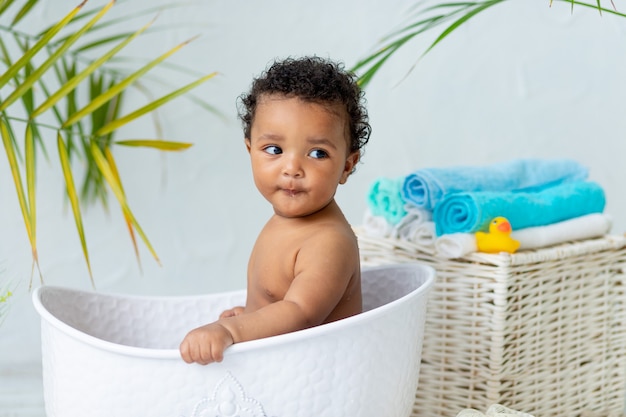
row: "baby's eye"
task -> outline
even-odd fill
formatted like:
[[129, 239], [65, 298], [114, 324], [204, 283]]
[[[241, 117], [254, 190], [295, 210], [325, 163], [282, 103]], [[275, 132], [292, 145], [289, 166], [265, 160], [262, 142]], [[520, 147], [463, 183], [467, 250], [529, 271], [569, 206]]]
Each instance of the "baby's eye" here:
[[280, 154], [282, 153], [282, 149], [280, 147], [272, 145], [268, 146], [263, 149], [266, 153], [274, 155]]
[[319, 159], [325, 158], [329, 156], [328, 155], [326, 151], [319, 149], [314, 149], [316, 150], [312, 150], [309, 154], [312, 158]]

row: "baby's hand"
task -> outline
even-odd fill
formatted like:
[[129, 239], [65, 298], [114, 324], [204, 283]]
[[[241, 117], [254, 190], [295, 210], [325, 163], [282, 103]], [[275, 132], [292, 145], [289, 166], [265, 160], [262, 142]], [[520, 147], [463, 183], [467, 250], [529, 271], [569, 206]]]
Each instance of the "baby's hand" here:
[[234, 343], [231, 333], [223, 326], [217, 322], [215, 322], [195, 329], [188, 333], [180, 345], [180, 352], [184, 362], [191, 363], [195, 362], [204, 365], [214, 362], [221, 362], [223, 358], [223, 353], [225, 349]]
[[231, 317], [237, 316], [243, 313], [244, 311], [244, 307], [238, 306], [231, 309], [226, 310], [220, 314], [219, 319]]

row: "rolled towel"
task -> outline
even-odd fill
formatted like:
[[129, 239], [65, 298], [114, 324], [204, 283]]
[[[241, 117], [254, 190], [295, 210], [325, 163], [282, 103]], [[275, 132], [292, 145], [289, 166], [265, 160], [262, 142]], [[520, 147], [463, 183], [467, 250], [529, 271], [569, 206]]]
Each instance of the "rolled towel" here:
[[420, 223], [432, 220], [432, 212], [415, 206], [416, 205], [410, 204], [405, 204], [404, 208], [407, 213], [406, 218], [410, 219], [410, 221]]
[[392, 236], [394, 230], [393, 226], [388, 223], [382, 216], [376, 216], [372, 214], [370, 210], [366, 210], [366, 211], [363, 217], [363, 229], [366, 235], [379, 238], [384, 238]]
[[397, 179], [381, 178], [376, 179], [372, 184], [369, 191], [367, 201], [368, 206], [372, 214], [376, 216], [382, 216], [386, 221], [392, 225], [398, 224], [403, 217], [407, 214], [404, 208], [405, 202], [402, 197], [401, 190], [404, 178], [395, 178]]
[[603, 189], [596, 182], [572, 182], [562, 184], [536, 192], [480, 192], [458, 193], [452, 194], [444, 198], [435, 208], [433, 217], [437, 228], [437, 235], [461, 232], [473, 233], [484, 228], [494, 218], [500, 216], [506, 217], [514, 230], [530, 227], [545, 225], [593, 213], [601, 213], [605, 205], [605, 197]]
[[414, 235], [416, 228], [423, 223], [428, 221], [432, 221], [432, 212], [418, 208], [408, 203], [405, 207], [406, 214], [393, 229], [393, 236], [399, 238], [409, 240], [410, 236]]
[[[511, 232], [511, 237], [520, 242], [520, 250], [537, 249], [571, 241], [589, 239], [605, 235], [611, 229], [612, 221], [609, 215], [601, 213], [594, 213], [547, 225], [526, 228]], [[477, 251], [476, 239], [474, 233], [454, 233], [440, 236], [436, 239], [435, 244], [436, 253], [440, 256], [449, 259], [461, 257]]]
[[396, 238], [411, 242], [421, 246], [432, 246], [435, 244], [436, 236], [435, 224], [431, 221], [427, 221], [425, 222], [409, 225], [401, 229], [397, 230]]
[[468, 166], [445, 168], [433, 168], [421, 169], [405, 177], [402, 187], [402, 195], [405, 201], [428, 210], [433, 210], [437, 203], [447, 195], [459, 192], [486, 191], [536, 191], [570, 181], [582, 181], [586, 179], [588, 174], [588, 169], [577, 162], [572, 160], [562, 159], [544, 160], [538, 159], [517, 159], [511, 161], [485, 166]]
[[601, 213], [594, 213], [547, 225], [526, 228], [511, 232], [511, 237], [520, 242], [520, 249], [536, 249], [570, 241], [589, 239], [605, 235], [611, 228], [612, 224], [612, 220], [609, 215]]
[[449, 259], [459, 258], [477, 251], [476, 236], [472, 233], [453, 233], [451, 234], [447, 234], [437, 237], [435, 241], [435, 249], [438, 256]]

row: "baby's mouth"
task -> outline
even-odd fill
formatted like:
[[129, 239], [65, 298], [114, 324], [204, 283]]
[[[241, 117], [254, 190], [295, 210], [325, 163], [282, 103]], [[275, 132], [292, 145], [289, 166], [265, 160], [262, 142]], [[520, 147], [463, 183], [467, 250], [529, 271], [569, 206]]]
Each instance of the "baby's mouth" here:
[[300, 193], [302, 191], [295, 189], [283, 189], [284, 192], [290, 197], [294, 197]]
[[281, 192], [290, 197], [294, 197], [303, 192], [304, 190], [300, 187], [295, 184], [284, 184], [281, 186], [279, 186]]

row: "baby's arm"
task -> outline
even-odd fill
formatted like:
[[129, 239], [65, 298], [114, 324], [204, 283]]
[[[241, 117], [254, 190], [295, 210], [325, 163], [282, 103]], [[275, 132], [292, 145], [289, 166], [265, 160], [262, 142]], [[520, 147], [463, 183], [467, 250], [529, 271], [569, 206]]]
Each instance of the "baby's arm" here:
[[358, 270], [358, 249], [353, 239], [336, 233], [332, 233], [313, 240], [300, 249], [294, 267], [295, 276], [283, 299], [268, 305], [258, 310], [225, 320], [221, 323], [231, 332], [236, 343], [243, 341], [252, 340], [300, 330], [322, 324], [338, 305], [345, 293], [351, 279]]
[[204, 364], [222, 360], [224, 350], [231, 344], [268, 337], [291, 332], [318, 325], [324, 322], [340, 301], [343, 296], [352, 276], [356, 273], [354, 258], [358, 262], [358, 250], [354, 241], [347, 236], [332, 233], [314, 240], [300, 249], [294, 269], [295, 277], [285, 295], [284, 299], [265, 306], [255, 311], [221, 318], [215, 322], [191, 331], [186, 337], [180, 347], [181, 355], [186, 362], [196, 362]]
[[[197, 362], [201, 364], [207, 364], [213, 362], [220, 362], [223, 358], [223, 351], [229, 346], [233, 344], [233, 340], [232, 336], [228, 330], [221, 326], [218, 321], [195, 329], [188, 333], [180, 346], [180, 352], [184, 361], [188, 363]], [[244, 312], [244, 307], [238, 306], [231, 309], [226, 310], [220, 314], [219, 319], [238, 316]]]

